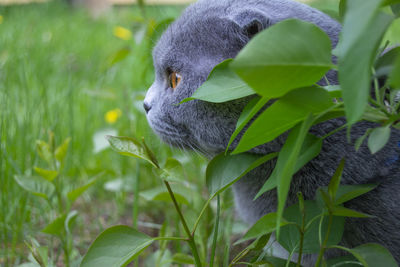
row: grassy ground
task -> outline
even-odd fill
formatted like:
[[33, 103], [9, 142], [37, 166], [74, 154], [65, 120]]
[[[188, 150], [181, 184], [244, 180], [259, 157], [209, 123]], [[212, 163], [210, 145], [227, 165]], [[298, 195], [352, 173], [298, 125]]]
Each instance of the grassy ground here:
[[[95, 142], [105, 143], [103, 131], [123, 135], [145, 137], [149, 144], [164, 158], [171, 153], [169, 149], [161, 145], [151, 132], [142, 113], [141, 101], [146, 90], [152, 81], [150, 51], [153, 41], [146, 35], [140, 36], [154, 17], [158, 21], [177, 16], [180, 8], [149, 8], [146, 12], [148, 23], [143, 17], [139, 9], [134, 7], [116, 8], [104, 17], [94, 20], [82, 10], [71, 10], [62, 4], [51, 3], [13, 7], [0, 7], [0, 15], [4, 18], [0, 28], [0, 178], [0, 265], [14, 266], [27, 259], [28, 252], [23, 242], [30, 236], [37, 238], [42, 245], [52, 246], [57, 244], [57, 240], [39, 232], [43, 227], [58, 215], [44, 200], [26, 192], [14, 181], [13, 175], [33, 174], [33, 166], [46, 167], [46, 163], [38, 157], [36, 150], [36, 140], [41, 139], [47, 140], [49, 131], [54, 132], [56, 144], [68, 137], [72, 138], [65, 167], [60, 178], [66, 190], [84, 184], [89, 178], [103, 171], [102, 177], [90, 191], [78, 200], [73, 208], [80, 211], [74, 233], [76, 246], [83, 253], [97, 234], [105, 228], [118, 223], [132, 224], [131, 212], [133, 187], [129, 187], [125, 192], [112, 192], [118, 189], [104, 191], [104, 185], [111, 181], [130, 183], [136, 174], [136, 164], [134, 160], [126, 159], [107, 149], [97, 152]], [[144, 190], [161, 185], [145, 165], [140, 171], [141, 176], [140, 189]], [[135, 30], [137, 44], [131, 39], [127, 41], [114, 37], [113, 32], [115, 26], [122, 26]], [[164, 220], [156, 214], [165, 206], [156, 202], [144, 216], [143, 220], [158, 223]], [[110, 124], [105, 119], [105, 113], [116, 108], [121, 110], [121, 115], [115, 123]], [[132, 51], [125, 60], [111, 66], [116, 53], [123, 48]], [[146, 208], [147, 202], [140, 198], [144, 202], [142, 207]], [[182, 158], [191, 163], [183, 153]], [[54, 250], [54, 258], [59, 252]]]
[[[177, 184], [175, 190], [181, 190], [189, 202], [183, 208], [190, 224], [202, 206], [205, 197], [203, 176], [205, 160], [196, 155], [174, 151], [160, 143], [149, 128], [142, 110], [143, 96], [153, 79], [150, 52], [165, 19], [177, 17], [182, 7], [149, 7], [144, 14], [138, 7], [115, 8], [108, 14], [94, 21], [84, 10], [72, 10], [63, 4], [54, 2], [44, 4], [9, 7], [0, 7], [0, 72], [0, 266], [16, 266], [27, 261], [30, 253], [24, 242], [34, 237], [41, 246], [49, 248], [49, 258], [58, 266], [65, 266], [59, 238], [40, 232], [47, 224], [62, 214], [62, 210], [54, 210], [55, 201], [46, 201], [22, 189], [14, 180], [15, 175], [34, 175], [34, 166], [46, 167], [46, 162], [37, 155], [36, 140], [47, 140], [50, 132], [54, 133], [56, 143], [60, 144], [66, 137], [72, 137], [65, 166], [58, 179], [63, 193], [80, 186], [96, 175], [101, 174], [101, 178], [72, 205], [71, 209], [77, 211], [78, 215], [72, 233], [72, 252], [71, 259], [77, 263], [95, 237], [103, 230], [115, 224], [138, 225], [141, 230], [153, 236], [158, 235], [160, 228], [167, 229], [167, 235], [180, 233], [177, 216], [168, 200], [153, 200], [148, 190], [163, 186], [147, 165], [120, 156], [108, 148], [100, 149], [105, 142], [104, 135], [111, 132], [117, 135], [144, 137], [149, 145], [163, 162], [172, 155], [183, 163], [185, 168], [185, 183]], [[231, 196], [227, 193], [223, 202], [222, 215], [223, 233], [220, 243], [226, 245], [220, 249], [221, 261], [226, 258], [232, 232], [243, 231], [240, 224], [233, 224]], [[178, 244], [170, 244], [153, 253], [160, 248], [155, 246], [140, 259], [141, 265], [154, 266], [163, 266], [162, 259], [170, 257], [169, 251], [183, 252], [188, 249]], [[200, 228], [199, 237], [203, 253], [205, 253], [212, 226], [212, 209]], [[112, 35], [117, 25], [133, 30], [133, 39], [123, 40]], [[133, 192], [136, 187], [145, 193], [138, 200]], [[118, 117], [115, 122], [105, 116], [109, 111]], [[336, 7], [336, 2], [330, 1], [324, 6], [330, 9]], [[128, 55], [122, 61], [112, 64], [123, 54]], [[191, 194], [185, 193], [190, 188]]]

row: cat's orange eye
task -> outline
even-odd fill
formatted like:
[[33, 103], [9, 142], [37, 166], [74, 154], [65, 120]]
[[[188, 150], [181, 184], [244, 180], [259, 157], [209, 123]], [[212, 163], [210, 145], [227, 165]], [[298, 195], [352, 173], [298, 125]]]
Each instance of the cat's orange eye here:
[[171, 72], [169, 76], [169, 84], [170, 88], [175, 89], [179, 84], [182, 78], [181, 75], [180, 75], [176, 72]]

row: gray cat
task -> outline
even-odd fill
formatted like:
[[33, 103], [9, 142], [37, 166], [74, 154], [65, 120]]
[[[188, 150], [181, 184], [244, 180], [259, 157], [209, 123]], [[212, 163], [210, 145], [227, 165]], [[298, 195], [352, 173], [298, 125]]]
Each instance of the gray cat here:
[[[228, 58], [234, 58], [237, 54], [255, 34], [284, 19], [295, 18], [314, 23], [327, 33], [331, 39], [333, 46], [336, 46], [341, 28], [340, 24], [328, 16], [306, 5], [289, 0], [201, 0], [187, 8], [180, 18], [171, 25], [161, 37], [153, 52], [156, 77], [145, 98], [144, 105], [149, 123], [155, 132], [168, 144], [182, 148], [195, 150], [209, 157], [213, 156], [224, 151], [235, 128], [236, 122], [243, 108], [250, 99], [245, 98], [220, 104], [216, 104], [200, 101], [191, 101], [181, 105], [173, 105], [190, 96], [205, 80], [215, 65]], [[400, 181], [399, 177], [400, 163], [400, 132], [392, 130], [391, 139], [384, 149], [374, 155], [370, 154], [368, 148], [364, 145], [356, 152], [353, 145], [347, 142], [345, 130], [325, 139], [321, 154], [305, 166], [294, 176], [288, 198], [288, 204], [295, 203], [297, 199], [296, 192], [301, 191], [307, 199], [313, 199], [317, 188], [328, 184], [341, 158], [346, 157], [346, 165], [342, 180], [342, 184], [356, 184], [379, 183], [378, 187], [372, 191], [345, 204], [346, 207], [377, 216], [373, 219], [347, 219], [342, 244], [351, 247], [370, 242], [380, 243], [389, 249], [399, 263], [400, 261]], [[237, 211], [246, 222], [252, 224], [263, 215], [276, 209], [277, 197], [275, 190], [266, 193], [253, 202], [253, 198], [273, 169], [275, 162], [268, 162], [248, 174], [233, 186]], [[287, 137], [283, 135], [275, 140], [251, 150], [252, 153], [263, 154], [279, 151]], [[342, 118], [329, 121], [312, 128], [311, 133], [321, 136], [344, 124], [346, 119]], [[353, 141], [374, 125], [366, 121], [353, 126], [351, 134]], [[337, 83], [336, 73], [331, 71], [327, 76], [330, 83]], [[340, 256], [340, 252], [332, 251], [325, 254], [329, 257]], [[310, 256], [303, 262], [307, 265], [312, 264], [314, 258]]]

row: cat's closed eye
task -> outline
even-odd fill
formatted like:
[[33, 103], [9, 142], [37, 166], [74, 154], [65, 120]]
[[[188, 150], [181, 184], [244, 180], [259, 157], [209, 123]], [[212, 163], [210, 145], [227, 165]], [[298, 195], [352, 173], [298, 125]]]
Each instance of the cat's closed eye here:
[[174, 90], [179, 84], [181, 82], [182, 78], [180, 74], [174, 71], [172, 71], [169, 75], [168, 80], [169, 78], [169, 84], [170, 88]]

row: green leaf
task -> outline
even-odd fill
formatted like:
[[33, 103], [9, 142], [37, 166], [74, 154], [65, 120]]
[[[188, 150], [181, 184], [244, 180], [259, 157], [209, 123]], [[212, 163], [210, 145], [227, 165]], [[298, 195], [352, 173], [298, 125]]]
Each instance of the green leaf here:
[[305, 119], [309, 113], [318, 114], [330, 108], [334, 105], [332, 99], [327, 91], [319, 87], [310, 87], [306, 88], [301, 88], [292, 91], [275, 102], [259, 116], [257, 118], [250, 126], [244, 134], [233, 153], [238, 153], [246, 151], [254, 147], [271, 141], [297, 124]]
[[[319, 230], [320, 218], [318, 218], [323, 212], [315, 201], [306, 200], [304, 203], [305, 205], [305, 225], [308, 225], [304, 236], [303, 249], [303, 253], [316, 253], [320, 251], [319, 234]], [[298, 203], [285, 209], [283, 216], [286, 220], [295, 224], [289, 224], [281, 228], [281, 232], [278, 241], [286, 250], [298, 252], [300, 239], [300, 234], [296, 225], [300, 226], [302, 223], [302, 215], [300, 211]], [[331, 227], [330, 233], [327, 244], [332, 245], [338, 244], [341, 240], [344, 230], [345, 219], [342, 217], [335, 217], [334, 215]], [[325, 216], [322, 223], [321, 233], [322, 238], [326, 236], [329, 223], [328, 217]]]
[[345, 16], [347, 4], [347, 0], [340, 0], [339, 7], [339, 15], [341, 19], [342, 21], [344, 17]]
[[388, 5], [392, 5], [395, 4], [400, 3], [400, 0], [384, 0], [382, 5], [384, 6]]
[[391, 130], [390, 126], [383, 126], [385, 127], [381, 127], [373, 129], [370, 134], [368, 140], [368, 147], [372, 154], [374, 154], [383, 148], [389, 140], [390, 136]]
[[64, 227], [67, 233], [67, 235], [71, 235], [71, 231], [72, 225], [75, 221], [78, 215], [78, 212], [75, 210], [73, 210], [68, 213], [66, 218], [65, 220]]
[[113, 66], [115, 64], [123, 60], [131, 53], [131, 49], [129, 47], [125, 47], [116, 51], [114, 54], [110, 55], [107, 61], [107, 67], [109, 68]]
[[61, 236], [63, 235], [64, 227], [65, 220], [67, 215], [65, 214], [61, 216], [60, 216], [47, 225], [46, 227], [42, 229], [42, 232], [48, 234], [57, 236]]
[[398, 89], [400, 89], [400, 53], [397, 57], [393, 67], [392, 71], [390, 75], [389, 82], [392, 87]]
[[337, 216], [349, 217], [364, 218], [369, 218], [373, 217], [373, 216], [363, 213], [353, 210], [340, 206], [334, 206], [332, 210], [332, 215]]
[[53, 193], [55, 189], [55, 187], [52, 183], [45, 179], [41, 177], [37, 176], [23, 176], [15, 175], [14, 178], [15, 180], [21, 187], [37, 196], [41, 197], [45, 199], [49, 199]]
[[85, 184], [84, 185], [73, 190], [67, 193], [67, 196], [68, 198], [71, 202], [72, 203], [79, 197], [88, 189], [97, 182], [98, 178], [104, 173], [100, 173], [102, 174], [97, 175], [91, 179]]
[[318, 191], [317, 189], [317, 200], [318, 198], [318, 192], [319, 194], [319, 195], [322, 199], [327, 209], [331, 212], [334, 206], [334, 202], [333, 201], [327, 192], [321, 188], [320, 187]]
[[307, 86], [314, 84], [321, 79], [326, 72], [333, 67], [331, 60], [331, 43], [329, 37], [319, 28], [313, 24], [295, 19], [290, 19], [277, 23], [254, 37], [238, 55], [231, 65], [237, 74], [259, 94], [265, 97], [275, 98], [283, 95], [295, 88]]
[[55, 158], [59, 161], [57, 162], [63, 163], [68, 150], [69, 144], [71, 140], [71, 138], [68, 138], [64, 140], [64, 141], [60, 146], [56, 148], [55, 153]]
[[251, 95], [256, 93], [242, 80], [229, 68], [229, 65], [232, 61], [232, 59], [228, 59], [215, 66], [210, 74], [206, 82], [203, 83], [194, 93], [191, 97], [185, 99], [180, 103], [183, 103], [195, 99], [216, 103], [221, 103]]
[[[45, 267], [49, 266], [48, 262], [49, 260], [48, 249], [49, 251], [48, 247], [44, 246], [40, 246], [40, 245], [35, 239], [31, 238], [30, 242], [24, 241], [26, 246], [28, 247], [31, 253], [32, 254], [28, 256], [28, 258], [31, 262], [32, 265], [33, 263], [33, 267]], [[31, 266], [27, 262], [26, 264], [19, 265], [19, 267], [23, 267], [23, 266], [27, 267]]]
[[378, 244], [368, 243], [369, 244], [364, 244], [354, 248], [350, 249], [345, 247], [339, 246], [333, 246], [346, 251], [350, 253], [355, 257], [366, 267], [384, 266], [387, 267], [397, 267], [398, 265], [393, 257], [389, 251], [384, 247]]
[[340, 161], [339, 165], [330, 181], [330, 182], [328, 186], [328, 191], [331, 198], [333, 201], [336, 197], [336, 194], [340, 183], [344, 167], [345, 163], [345, 159], [344, 158]]
[[194, 265], [195, 263], [193, 257], [189, 255], [181, 253], [175, 253], [172, 258], [172, 262], [173, 262], [181, 264], [186, 264], [195, 266]]
[[58, 176], [58, 171], [54, 170], [48, 170], [37, 167], [34, 167], [35, 172], [38, 174], [42, 177], [51, 182]]
[[375, 72], [375, 77], [382, 77], [389, 76], [390, 74], [393, 70], [396, 59], [400, 54], [400, 47], [396, 47], [392, 49], [389, 49], [391, 50], [385, 52], [384, 54], [379, 56], [379, 57], [376, 61], [374, 66]]
[[38, 154], [42, 159], [49, 163], [53, 162], [52, 161], [53, 155], [49, 144], [41, 140], [37, 140], [36, 142], [36, 146]]
[[77, 211], [74, 210], [70, 212], [70, 213], [62, 215], [58, 217], [41, 230], [41, 232], [52, 235], [60, 237], [64, 236], [66, 232], [70, 232], [70, 226], [71, 224], [78, 214]]
[[179, 161], [173, 158], [168, 158], [164, 166], [160, 172], [160, 176], [163, 180], [174, 181], [184, 181], [186, 180], [183, 166], [182, 165]]
[[372, 130], [373, 129], [368, 128], [364, 134], [356, 140], [355, 145], [355, 150], [358, 151], [361, 146]]
[[128, 226], [116, 226], [109, 228], [100, 234], [93, 243], [84, 257], [81, 263], [81, 267], [119, 267], [125, 266], [129, 263], [154, 241], [153, 239], [146, 235]]
[[[297, 266], [296, 263], [291, 261], [289, 262], [288, 263], [286, 259], [284, 259], [277, 257], [269, 256], [265, 256], [267, 257], [263, 257], [261, 261], [259, 261], [260, 264], [264, 264], [261, 266], [274, 267], [295, 267]], [[257, 262], [253, 264], [258, 264], [258, 262]]]
[[18, 267], [41, 267], [38, 263], [26, 262], [28, 263], [24, 263], [17, 266]]
[[[148, 201], [157, 201], [170, 202], [172, 201], [170, 196], [168, 192], [165, 188], [161, 187], [157, 187], [149, 190], [140, 192], [140, 196], [147, 200]], [[179, 193], [174, 190], [174, 195], [178, 203], [183, 203], [181, 204], [189, 205], [189, 202], [185, 196], [185, 194]]]
[[393, 13], [397, 18], [400, 17], [400, 6], [400, 1], [398, 1], [399, 3], [397, 4], [395, 4], [391, 5], [391, 9]]
[[[269, 233], [267, 234], [256, 237], [258, 238], [248, 246], [247, 249], [251, 251], [259, 251], [263, 249], [268, 243], [270, 239], [271, 235], [271, 233]], [[237, 244], [238, 242], [234, 243]]]
[[117, 137], [108, 135], [106, 137], [110, 144], [112, 148], [120, 154], [122, 155], [134, 157], [142, 159], [148, 162], [154, 166], [154, 167], [159, 168], [158, 163], [151, 153], [149, 153], [149, 149], [145, 145], [144, 143], [141, 143], [137, 140], [133, 138], [129, 137]]
[[378, 185], [370, 184], [365, 184], [361, 185], [342, 185], [338, 188], [336, 196], [335, 203], [336, 205], [341, 204], [353, 199], [370, 191], [374, 189]]
[[237, 122], [236, 127], [236, 128], [230, 139], [226, 150], [228, 150], [232, 143], [238, 135], [250, 121], [267, 103], [269, 100], [269, 98], [255, 98], [250, 101], [249, 102], [243, 110]]
[[[323, 139], [314, 136], [310, 134], [308, 134], [305, 139], [299, 156], [296, 163], [295, 168], [295, 173], [301, 169], [305, 165], [314, 158], [319, 155], [320, 151], [321, 151]], [[256, 199], [264, 193], [273, 189], [277, 187], [277, 169], [274, 169], [271, 175], [268, 179], [264, 184], [257, 194], [254, 199]]]
[[[280, 225], [280, 222], [283, 212], [290, 186], [291, 181], [293, 176], [295, 172], [295, 168], [300, 152], [308, 131], [312, 125], [314, 119], [312, 115], [309, 115], [305, 121], [297, 126], [290, 132], [286, 141], [280, 152], [276, 165], [277, 173], [277, 192], [278, 196], [277, 219], [277, 225]], [[279, 236], [279, 227], [277, 230], [277, 236]]]
[[[353, 267], [359, 267], [361, 266], [360, 262], [358, 262], [354, 256], [350, 255], [345, 255], [347, 256], [343, 256], [335, 258], [331, 258], [327, 259], [327, 266], [330, 267], [340, 266]], [[344, 264], [345, 261], [346, 263], [346, 265], [342, 265]]]
[[329, 85], [327, 86], [323, 86], [324, 89], [329, 92], [330, 96], [334, 98], [341, 98], [342, 96], [342, 90], [340, 86], [341, 85]]
[[378, 47], [385, 32], [393, 19], [393, 17], [378, 11], [382, 1], [372, 0], [353, 0], [347, 2], [347, 11], [345, 16], [340, 40], [335, 52], [339, 57], [339, 80], [342, 88], [346, 114], [349, 123], [354, 123], [360, 119], [367, 105], [370, 88], [371, 71], [373, 60], [377, 52]]
[[[260, 218], [257, 222], [252, 225], [251, 227], [245, 234], [237, 243], [242, 242], [259, 237], [259, 236], [269, 234], [275, 231], [276, 229], [277, 216], [276, 212], [272, 212], [274, 213], [269, 213]], [[281, 227], [289, 223], [284, 220], [283, 219], [280, 223], [280, 227]]]
[[206, 174], [206, 182], [209, 192], [213, 196], [222, 191], [231, 185], [246, 174], [253, 169], [270, 160], [276, 157], [277, 153], [273, 153], [263, 156], [248, 153], [244, 153], [236, 155], [225, 155], [223, 152], [215, 157], [211, 160], [207, 167]]
[[377, 108], [373, 108], [372, 106], [368, 105], [367, 106], [361, 119], [373, 122], [381, 123], [386, 121], [390, 118], [387, 115]]
[[320, 152], [322, 147], [323, 139], [315, 136], [311, 134], [307, 134], [302, 145], [301, 150], [296, 163], [295, 168], [295, 172], [299, 171], [300, 169], [313, 159], [318, 156]]
[[338, 52], [341, 56], [351, 50], [354, 45], [358, 43], [361, 36], [365, 34], [371, 24], [376, 20], [377, 14], [381, 5], [382, 0], [354, 0], [350, 1], [346, 1], [346, 11], [343, 24], [343, 27], [340, 40], [334, 52]]

